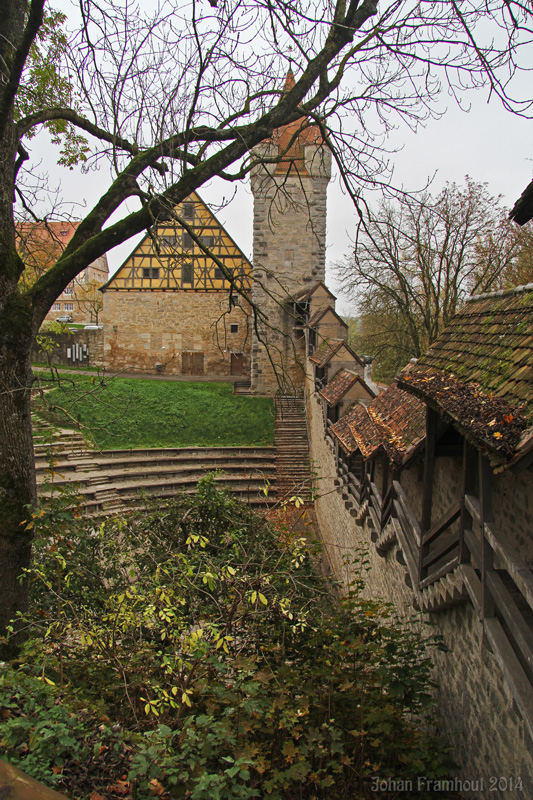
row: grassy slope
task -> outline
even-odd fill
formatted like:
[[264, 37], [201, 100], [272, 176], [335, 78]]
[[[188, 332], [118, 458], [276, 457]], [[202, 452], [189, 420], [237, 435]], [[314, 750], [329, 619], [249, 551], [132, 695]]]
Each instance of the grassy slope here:
[[[47, 404], [66, 408], [69, 414], [89, 429], [89, 434], [98, 448], [113, 449], [143, 447], [219, 446], [242, 445], [268, 445], [272, 443], [274, 432], [273, 405], [271, 399], [232, 395], [233, 385], [222, 383], [188, 383], [116, 378], [106, 381], [105, 386], [99, 386], [99, 380], [89, 375], [61, 376], [61, 386], [46, 392]], [[40, 399], [36, 410], [58, 425], [71, 426], [57, 410], [50, 412]]]

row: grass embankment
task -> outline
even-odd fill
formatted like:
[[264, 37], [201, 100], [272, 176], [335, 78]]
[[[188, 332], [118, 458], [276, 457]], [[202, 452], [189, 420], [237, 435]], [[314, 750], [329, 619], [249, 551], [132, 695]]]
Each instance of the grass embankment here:
[[39, 382], [47, 391], [35, 401], [36, 411], [54, 424], [68, 427], [79, 421], [85, 434], [100, 449], [111, 449], [159, 447], [269, 445], [273, 442], [274, 430], [273, 404], [271, 399], [233, 395], [233, 385], [223, 383], [195, 383], [117, 378], [103, 380], [93, 375], [59, 375], [59, 381], [50, 382], [50, 374], [38, 373]]

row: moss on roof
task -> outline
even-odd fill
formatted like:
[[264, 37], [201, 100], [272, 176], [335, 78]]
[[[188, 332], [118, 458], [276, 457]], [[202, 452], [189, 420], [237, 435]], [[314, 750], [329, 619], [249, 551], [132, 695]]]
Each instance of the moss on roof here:
[[399, 385], [425, 399], [440, 412], [447, 414], [474, 444], [487, 447], [505, 460], [515, 456], [531, 437], [533, 425], [533, 284], [507, 291], [481, 295], [470, 299], [424, 356], [402, 373], [399, 380]]

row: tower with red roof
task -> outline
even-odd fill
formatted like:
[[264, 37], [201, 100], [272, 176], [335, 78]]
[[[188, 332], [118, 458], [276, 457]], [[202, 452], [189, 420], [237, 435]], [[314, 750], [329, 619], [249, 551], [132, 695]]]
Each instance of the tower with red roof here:
[[[297, 296], [325, 278], [326, 199], [327, 187], [331, 174], [331, 155], [322, 138], [319, 126], [304, 116], [276, 130], [271, 138], [253, 150], [253, 156], [258, 160], [251, 172], [251, 185], [254, 201], [253, 260], [253, 300], [266, 317], [259, 324], [252, 343], [251, 380], [253, 393], [273, 395], [279, 390], [288, 393], [299, 393], [303, 385], [304, 375], [305, 347]], [[283, 91], [290, 91], [295, 84], [294, 74], [289, 70]]]

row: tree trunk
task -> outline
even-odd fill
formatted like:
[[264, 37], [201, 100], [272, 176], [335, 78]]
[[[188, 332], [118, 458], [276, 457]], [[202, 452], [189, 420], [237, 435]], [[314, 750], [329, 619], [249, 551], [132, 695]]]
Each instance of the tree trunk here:
[[[31, 374], [30, 352], [34, 331], [33, 309], [28, 298], [19, 293], [18, 280], [24, 267], [16, 251], [13, 211], [14, 195], [14, 172], [18, 146], [11, 105], [2, 120], [2, 134], [0, 138], [0, 637], [5, 632], [5, 628], [18, 612], [24, 613], [27, 608], [27, 581], [24, 577], [24, 570], [30, 566], [32, 533], [25, 529], [24, 521], [28, 519], [30, 512], [28, 507], [36, 504], [36, 487], [30, 409]], [[8, 67], [15, 46], [19, 40], [26, 3], [11, 1], [4, 10], [7, 61], [3, 60], [0, 72], [1, 84], [7, 85], [1, 70]], [[13, 655], [19, 635], [15, 635], [7, 646], [0, 643], [0, 659]]]
[[[30, 397], [32, 376], [29, 355], [31, 340], [31, 327], [23, 308], [19, 308], [20, 315], [17, 320], [3, 308], [0, 325], [0, 593], [0, 634], [19, 611], [23, 613], [27, 610], [27, 582], [22, 576], [30, 564], [32, 531], [25, 529], [24, 521], [29, 519], [31, 510], [27, 507], [36, 505], [36, 488], [30, 405]], [[0, 649], [0, 657], [12, 654], [19, 637], [15, 635], [15, 643]]]

